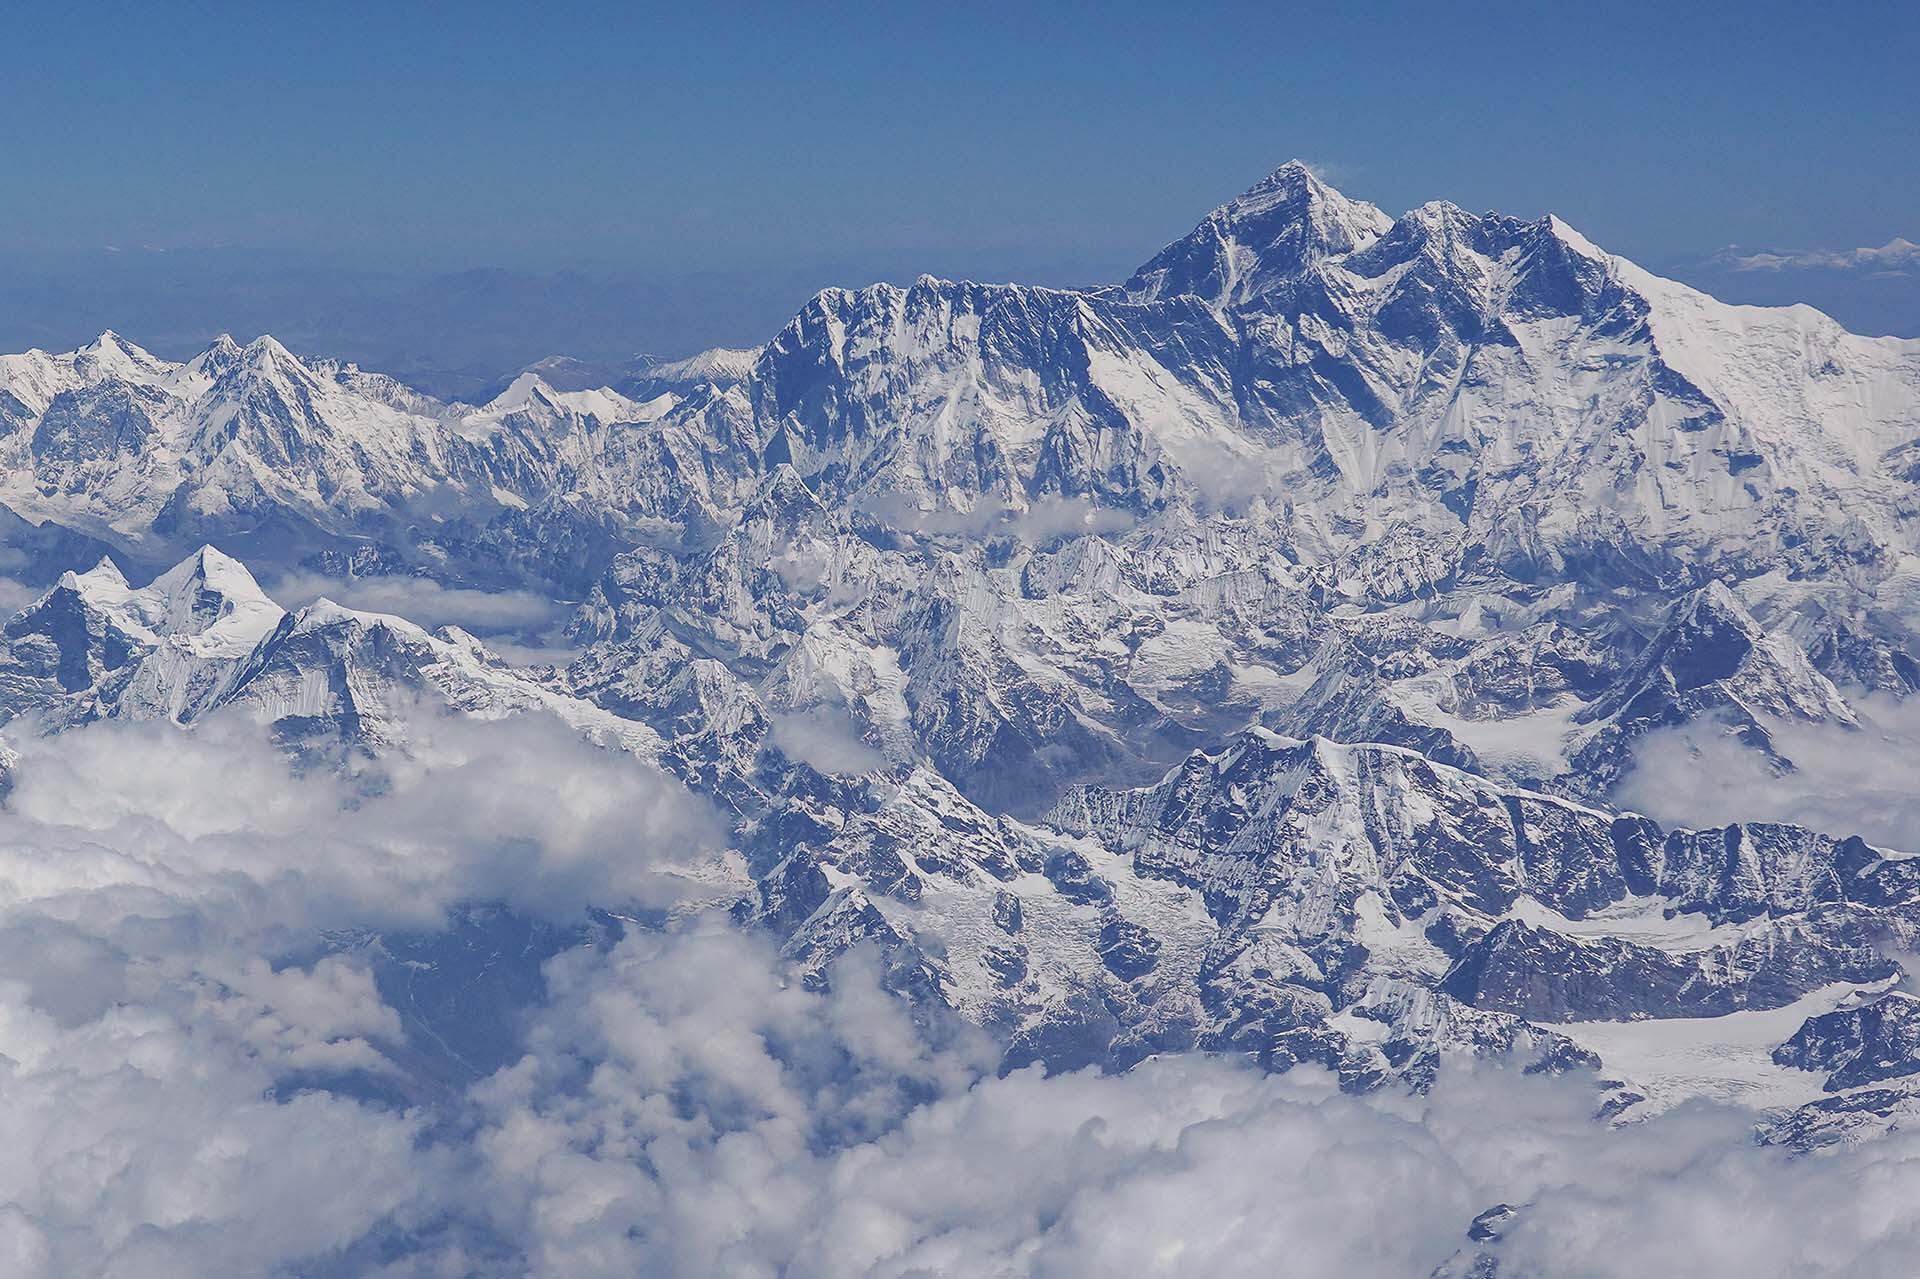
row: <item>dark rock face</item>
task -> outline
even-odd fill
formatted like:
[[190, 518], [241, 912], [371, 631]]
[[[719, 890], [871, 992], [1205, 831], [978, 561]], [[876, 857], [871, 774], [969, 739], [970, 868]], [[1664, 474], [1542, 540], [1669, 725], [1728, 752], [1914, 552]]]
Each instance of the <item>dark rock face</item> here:
[[1487, 1242], [1501, 1238], [1505, 1230], [1518, 1215], [1519, 1210], [1510, 1205], [1502, 1203], [1489, 1208], [1475, 1217], [1467, 1232], [1468, 1239], [1475, 1242]]
[[1758, 1133], [1761, 1142], [1800, 1151], [1811, 1151], [1871, 1138], [1911, 1124], [1915, 1116], [1920, 1114], [1920, 1097], [1911, 1086], [1859, 1088], [1801, 1106], [1762, 1126]]
[[1821, 619], [1813, 637], [1805, 646], [1808, 657], [1819, 671], [1839, 685], [1855, 686], [1902, 698], [1920, 688], [1920, 661], [1900, 642], [1860, 632], [1830, 619]]
[[1577, 940], [1510, 919], [1469, 947], [1441, 984], [1444, 990], [1479, 1007], [1494, 1008], [1546, 1022], [1725, 1015], [1734, 1011], [1778, 1007], [1834, 981], [1872, 982], [1898, 970], [1876, 947], [1874, 930], [1842, 913], [1774, 925], [1734, 943], [1679, 955], [1614, 939]]
[[993, 908], [994, 924], [1009, 935], [1020, 933], [1022, 925], [1022, 908], [1018, 897], [1004, 890], [996, 890]]
[[1157, 963], [1160, 943], [1147, 928], [1115, 916], [1103, 925], [1099, 938], [1099, 952], [1104, 965], [1122, 980], [1131, 981], [1144, 976], [1153, 970]]
[[1826, 1091], [1839, 1091], [1920, 1073], [1920, 999], [1895, 991], [1873, 1003], [1809, 1018], [1792, 1038], [1773, 1052], [1775, 1062], [1802, 1069], [1828, 1072]]
[[746, 902], [735, 914], [784, 934], [794, 933], [825, 904], [831, 892], [830, 883], [816, 860], [803, 857], [793, 857], [785, 860], [776, 871], [759, 882], [750, 909]]
[[1095, 873], [1086, 858], [1077, 852], [1068, 850], [1054, 854], [1045, 864], [1045, 874], [1062, 896], [1077, 903], [1088, 904], [1105, 902], [1112, 897], [1112, 885]]
[[[1597, 1059], [1553, 1024], [1600, 1019], [1718, 1015], [1781, 1005], [1828, 982], [1876, 982], [1892, 972], [1877, 943], [1920, 899], [1915, 863], [1864, 844], [1770, 823], [1677, 831], [1449, 768], [1410, 750], [1245, 732], [1214, 753], [1195, 753], [1147, 787], [1076, 787], [1036, 826], [986, 813], [925, 765], [873, 767], [862, 776], [832, 776], [778, 749], [760, 696], [722, 662], [702, 658], [655, 614], [656, 625], [579, 663], [578, 684], [659, 734], [662, 765], [737, 812], [748, 885], [734, 915], [775, 937], [806, 983], [826, 985], [837, 957], [856, 947], [878, 950], [887, 986], [920, 1003], [954, 1005], [1006, 1034], [1011, 1059], [1121, 1067], [1147, 1053], [1194, 1047], [1248, 1054], [1272, 1070], [1319, 1063], [1352, 1089], [1433, 1083], [1448, 1053], [1519, 1054], [1527, 1070], [1591, 1070]], [[381, 708], [394, 691], [433, 688], [455, 657], [446, 644], [404, 624], [328, 606], [286, 616], [225, 670], [222, 697], [288, 708], [277, 727], [303, 750], [342, 740], [369, 751], [391, 748]], [[135, 641], [107, 604], [128, 590], [115, 571], [58, 587], [8, 626], [9, 677], [36, 696], [103, 696], [146, 669], [153, 639]], [[1609, 912], [1620, 906], [1690, 913], [1729, 933], [1670, 949], [1609, 935]], [[166, 608], [188, 632], [217, 623], [228, 604], [205, 580], [184, 570]], [[1809, 1029], [1806, 1060], [1825, 1052], [1841, 1089], [1869, 1075]], [[1377, 652], [1410, 661], [1418, 628], [1389, 627], [1369, 637]], [[805, 500], [772, 491], [767, 506], [781, 519], [808, 520]], [[1894, 1027], [1854, 1027], [1854, 1039], [1889, 1044], [1899, 1046]], [[757, 642], [745, 614], [735, 631], [743, 653]]]
[[1005, 986], [1016, 986], [1026, 978], [1028, 971], [1028, 959], [1023, 947], [991, 946], [984, 951], [982, 961], [998, 982]]
[[138, 454], [157, 429], [153, 416], [165, 402], [157, 392], [111, 378], [93, 387], [62, 393], [54, 398], [39, 421], [32, 439], [32, 454], [42, 462], [73, 464], [110, 462]]
[[4, 635], [11, 648], [12, 664], [25, 676], [56, 681], [61, 691], [71, 693], [89, 689], [124, 668], [145, 646], [110, 617], [90, 606], [77, 590], [61, 586], [6, 624]]
[[1465, 1232], [1470, 1247], [1459, 1251], [1435, 1269], [1428, 1279], [1497, 1279], [1503, 1272], [1497, 1248], [1504, 1235], [1519, 1219], [1523, 1209], [1501, 1202], [1476, 1215]]
[[1673, 606], [1665, 624], [1632, 668], [1580, 712], [1580, 719], [1600, 726], [1571, 761], [1585, 793], [1600, 794], [1629, 767], [1632, 742], [1648, 733], [1700, 721], [1715, 722], [1784, 773], [1793, 763], [1777, 752], [1767, 721], [1828, 719], [1844, 713], [1837, 691], [1816, 670], [1803, 652], [1769, 636], [1727, 587], [1716, 581], [1690, 593]]

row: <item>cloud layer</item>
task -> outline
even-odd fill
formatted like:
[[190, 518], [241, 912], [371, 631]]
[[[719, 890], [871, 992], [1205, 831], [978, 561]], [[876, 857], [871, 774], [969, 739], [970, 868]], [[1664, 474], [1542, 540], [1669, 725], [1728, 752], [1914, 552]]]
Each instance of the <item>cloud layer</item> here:
[[1841, 836], [1857, 834], [1878, 845], [1902, 851], [1920, 851], [1920, 698], [1897, 702], [1880, 696], [1855, 701], [1863, 726], [1857, 730], [1838, 725], [1784, 723], [1770, 727], [1778, 751], [1793, 762], [1795, 770], [1778, 777], [1756, 753], [1712, 723], [1655, 731], [1636, 743], [1634, 767], [1614, 793], [1617, 803], [1668, 823], [1702, 827], [1741, 821], [1786, 821]]
[[523, 590], [488, 591], [446, 586], [430, 579], [396, 575], [345, 578], [306, 573], [280, 575], [271, 584], [273, 598], [285, 608], [296, 609], [323, 597], [353, 609], [402, 616], [430, 630], [450, 624], [483, 636], [506, 634], [541, 635], [565, 621], [566, 610], [540, 594]]
[[1835, 271], [1902, 273], [1920, 266], [1920, 245], [1902, 237], [1895, 237], [1879, 247], [1866, 246], [1847, 249], [1802, 249], [1743, 251], [1729, 249], [1715, 260], [1740, 271], [1822, 270]]
[[[1906, 1275], [1919, 1240], [1920, 1138], [1909, 1134], [1811, 1159], [1753, 1145], [1745, 1112], [1686, 1106], [1618, 1132], [1594, 1122], [1591, 1079], [1527, 1077], [1501, 1066], [1448, 1069], [1431, 1096], [1348, 1097], [1316, 1071], [1266, 1078], [1239, 1062], [1183, 1054], [1149, 1060], [1127, 1075], [993, 1073], [998, 1051], [981, 1032], [882, 992], [876, 956], [854, 952], [819, 991], [792, 980], [770, 944], [687, 902], [676, 868], [711, 849], [710, 819], [674, 783], [630, 759], [585, 747], [558, 726], [526, 718], [505, 726], [429, 720], [415, 724], [413, 757], [355, 777], [293, 773], [245, 721], [214, 720], [195, 733], [111, 723], [20, 746], [17, 787], [0, 821], [0, 1270], [10, 1275], [599, 1276], [1090, 1275], [1423, 1276], [1460, 1253], [1470, 1218], [1497, 1201], [1524, 1206], [1499, 1250], [1510, 1275]], [[398, 1006], [379, 930], [435, 931], [458, 904], [484, 899], [524, 916], [578, 921], [588, 903], [680, 908], [666, 924], [582, 935], [549, 958], [503, 1064], [441, 1093], [411, 1085], [420, 1010]]]

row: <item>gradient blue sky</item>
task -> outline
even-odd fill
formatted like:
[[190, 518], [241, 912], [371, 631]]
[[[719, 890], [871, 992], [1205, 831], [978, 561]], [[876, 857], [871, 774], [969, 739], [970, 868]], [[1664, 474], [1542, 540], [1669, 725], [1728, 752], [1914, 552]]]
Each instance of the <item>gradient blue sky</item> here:
[[[1345, 189], [1397, 212], [1432, 197], [1530, 215], [1554, 210], [1605, 246], [1661, 268], [1702, 261], [1719, 246], [1850, 248], [1920, 235], [1920, 4], [1473, 5], [1184, 4], [714, 4], [691, 6], [546, 5], [74, 6], [7, 10], [6, 106], [0, 109], [0, 262], [53, 281], [71, 271], [94, 311], [152, 306], [132, 270], [117, 296], [104, 250], [195, 250], [255, 293], [345, 260], [396, 286], [476, 266], [537, 275], [569, 268], [658, 289], [685, 321], [649, 314], [645, 344], [665, 349], [760, 337], [814, 287], [918, 272], [1068, 282], [1119, 275], [1285, 158], [1309, 158]], [[1920, 327], [1882, 279], [1874, 321], [1855, 327]], [[193, 306], [218, 310], [220, 290], [200, 284]], [[1831, 292], [1842, 283], [1828, 270], [1804, 287]], [[1780, 291], [1776, 277], [1729, 286]]]

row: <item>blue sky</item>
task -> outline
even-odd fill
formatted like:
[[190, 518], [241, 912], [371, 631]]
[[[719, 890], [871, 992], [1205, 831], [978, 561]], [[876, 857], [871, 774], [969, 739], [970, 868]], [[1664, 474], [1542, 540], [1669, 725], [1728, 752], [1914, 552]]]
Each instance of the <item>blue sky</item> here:
[[[1920, 236], [1920, 96], [1912, 87], [1920, 5], [1538, 6], [1194, 4], [740, 5], [546, 5], [82, 6], [14, 11], [7, 24], [7, 106], [0, 108], [0, 265], [41, 281], [33, 295], [0, 293], [10, 310], [33, 298], [74, 314], [33, 320], [49, 330], [122, 306], [145, 313], [176, 294], [180, 337], [279, 290], [293, 300], [344, 261], [393, 289], [477, 267], [543, 278], [570, 268], [660, 295], [629, 322], [638, 344], [664, 349], [761, 337], [815, 286], [918, 273], [1073, 282], [1119, 275], [1281, 161], [1299, 155], [1393, 213], [1433, 197], [1528, 215], [1554, 210], [1608, 248], [1681, 274], [1723, 246], [1842, 250]], [[1920, 331], [1912, 286], [1829, 267], [1816, 271], [1719, 272], [1721, 293], [1809, 293], [1857, 327]], [[234, 281], [226, 292], [174, 263], [156, 274], [101, 262], [126, 253], [195, 251]], [[17, 313], [0, 319], [0, 340], [26, 324]]]

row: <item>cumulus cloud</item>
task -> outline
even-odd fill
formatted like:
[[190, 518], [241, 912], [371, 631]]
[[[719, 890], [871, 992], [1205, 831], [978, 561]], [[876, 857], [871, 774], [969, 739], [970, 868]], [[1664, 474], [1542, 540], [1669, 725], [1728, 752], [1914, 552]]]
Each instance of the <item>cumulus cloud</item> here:
[[842, 707], [823, 705], [804, 710], [770, 715], [770, 737], [774, 745], [791, 759], [809, 764], [823, 773], [846, 776], [863, 774], [888, 766], [885, 755], [863, 740], [848, 712]]
[[[16, 788], [0, 818], [0, 1270], [10, 1275], [631, 1276], [1187, 1275], [1420, 1276], [1471, 1250], [1466, 1223], [1498, 1201], [1522, 1206], [1498, 1252], [1512, 1275], [1906, 1275], [1919, 1240], [1910, 1206], [1920, 1194], [1920, 1136], [1907, 1134], [1813, 1158], [1754, 1145], [1749, 1112], [1687, 1105], [1618, 1131], [1594, 1121], [1594, 1080], [1453, 1063], [1430, 1095], [1345, 1096], [1319, 1071], [1265, 1078], [1243, 1062], [1188, 1054], [1151, 1059], [1126, 1075], [995, 1073], [999, 1050], [982, 1031], [882, 990], [879, 957], [856, 950], [817, 988], [795, 979], [770, 941], [738, 931], [721, 911], [677, 910], [660, 923], [582, 935], [548, 959], [502, 1066], [440, 1090], [409, 1088], [411, 1013], [381, 980], [378, 929], [432, 929], [457, 903], [491, 899], [528, 914], [575, 918], [587, 903], [683, 903], [682, 863], [711, 851], [712, 827], [656, 773], [532, 717], [497, 726], [431, 719], [412, 726], [410, 756], [350, 775], [292, 772], [249, 722], [216, 718], [189, 735], [163, 726], [104, 724], [22, 746]], [[328, 945], [341, 930], [376, 937], [354, 948]]]
[[550, 963], [552, 999], [524, 1059], [477, 1089], [476, 1193], [531, 1275], [1039, 1276], [1178, 1275], [1420, 1276], [1472, 1249], [1464, 1233], [1473, 1216], [1497, 1202], [1524, 1206], [1500, 1251], [1513, 1274], [1749, 1276], [1903, 1274], [1918, 1229], [1905, 1205], [1920, 1188], [1920, 1138], [1905, 1136], [1815, 1159], [1753, 1144], [1750, 1112], [1692, 1105], [1617, 1131], [1595, 1121], [1591, 1079], [1530, 1077], [1504, 1065], [1451, 1068], [1431, 1095], [1346, 1096], [1320, 1071], [1265, 1078], [1240, 1062], [1187, 1054], [1151, 1059], [1126, 1075], [982, 1072], [986, 1054], [964, 1037], [932, 1040], [901, 1003], [876, 996], [872, 972], [843, 966], [824, 995], [782, 982], [774, 955], [752, 940], [707, 927], [687, 935], [631, 938], [609, 954], [573, 952]]
[[272, 1066], [217, 1023], [158, 987], [79, 1026], [63, 1028], [0, 985], [0, 1050], [8, 1058], [0, 1083], [0, 1267], [21, 1279], [76, 1275], [160, 1277], [266, 1273], [281, 1264], [347, 1246], [382, 1220], [407, 1215], [433, 1186], [433, 1154], [417, 1147], [422, 1117], [384, 1111], [320, 1092], [271, 1100]]
[[1831, 724], [1782, 723], [1770, 726], [1778, 751], [1795, 764], [1793, 771], [1778, 777], [1760, 756], [1711, 722], [1652, 732], [1635, 744], [1634, 766], [1614, 792], [1617, 803], [1671, 824], [1706, 826], [1757, 820], [1789, 822], [1841, 836], [1857, 834], [1878, 845], [1904, 851], [1920, 851], [1920, 697], [1899, 701], [1877, 696], [1855, 701], [1863, 725], [1858, 731]]
[[626, 755], [593, 747], [560, 722], [540, 714], [491, 723], [421, 710], [408, 721], [409, 753], [361, 765], [354, 774], [293, 771], [259, 726], [235, 713], [213, 717], [189, 734], [160, 723], [105, 722], [52, 738], [22, 740], [9, 812], [0, 815], [0, 837], [34, 853], [9, 865], [11, 897], [65, 913], [120, 900], [125, 911], [228, 909], [257, 926], [431, 925], [451, 904], [493, 899], [547, 918], [576, 915], [589, 905], [668, 904], [688, 891], [683, 876], [719, 843], [722, 833], [711, 811], [658, 769]]
[[769, 947], [710, 923], [682, 936], [629, 938], [607, 957], [578, 951], [548, 965], [554, 999], [532, 1036], [529, 1056], [474, 1090], [484, 1124], [475, 1142], [484, 1202], [502, 1233], [521, 1242], [531, 1274], [765, 1274], [804, 1242], [822, 1204], [819, 1179], [829, 1171], [828, 1152], [894, 1128], [919, 1100], [958, 1088], [992, 1059], [956, 1027], [942, 1048], [879, 989], [871, 972], [843, 971], [831, 992], [817, 995], [783, 979]]
[[874, 957], [855, 952], [820, 991], [790, 980], [771, 944], [703, 915], [665, 931], [635, 930], [615, 945], [573, 947], [554, 957], [520, 1057], [431, 1115], [278, 1084], [305, 1054], [337, 1044], [380, 1045], [394, 1022], [348, 959], [277, 971], [255, 964], [188, 982], [147, 967], [110, 1006], [67, 1026], [0, 982], [0, 1201], [0, 1250], [22, 1275], [265, 1273], [280, 1264], [319, 1274], [598, 1276], [1109, 1276], [1420, 1276], [1471, 1250], [1465, 1224], [1496, 1201], [1524, 1206], [1500, 1250], [1516, 1275], [1902, 1275], [1917, 1238], [1909, 1206], [1920, 1189], [1920, 1139], [1906, 1136], [1812, 1160], [1753, 1145], [1746, 1113], [1688, 1106], [1617, 1132], [1594, 1121], [1591, 1080], [1529, 1077], [1502, 1066], [1448, 1070], [1431, 1096], [1347, 1097], [1320, 1071], [1266, 1078], [1241, 1062], [1189, 1054], [1152, 1059], [1126, 1075], [993, 1073], [995, 1050], [977, 1031], [883, 993]]
[[382, 998], [371, 949], [328, 950], [338, 930], [435, 929], [463, 901], [497, 901], [529, 915], [579, 919], [588, 904], [672, 905], [687, 893], [683, 864], [708, 856], [718, 828], [682, 788], [640, 761], [588, 746], [562, 725], [533, 716], [498, 725], [420, 715], [410, 726], [411, 754], [345, 774], [294, 771], [253, 722], [229, 714], [186, 734], [164, 725], [109, 722], [17, 745], [14, 786], [0, 820], [0, 1271], [19, 1276], [267, 1274], [300, 1260], [327, 1256], [357, 1275], [369, 1239], [391, 1232], [440, 1239], [463, 1149], [426, 1136], [449, 1116], [357, 1096], [351, 1080], [402, 1078], [410, 1062], [401, 1015]]

